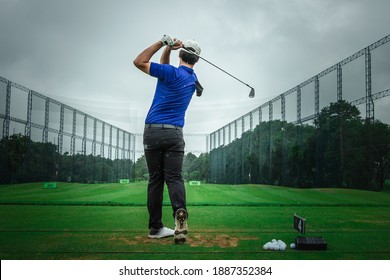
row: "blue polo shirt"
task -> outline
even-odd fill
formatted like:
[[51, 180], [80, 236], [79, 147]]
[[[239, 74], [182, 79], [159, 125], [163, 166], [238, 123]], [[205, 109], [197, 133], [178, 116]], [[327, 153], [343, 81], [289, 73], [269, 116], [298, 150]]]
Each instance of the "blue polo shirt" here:
[[185, 113], [195, 91], [195, 83], [197, 79], [193, 69], [185, 66], [179, 66], [178, 68], [168, 64], [160, 64], [152, 62], [150, 66], [150, 75], [154, 77], [158, 78], [157, 84], [152, 104], [146, 117], [145, 124], [168, 124], [183, 127], [184, 125]]

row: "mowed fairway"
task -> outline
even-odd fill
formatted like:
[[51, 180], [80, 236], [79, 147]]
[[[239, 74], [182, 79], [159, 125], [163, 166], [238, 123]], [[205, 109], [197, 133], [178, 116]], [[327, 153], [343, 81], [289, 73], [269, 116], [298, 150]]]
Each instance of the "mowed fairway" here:
[[[0, 186], [0, 259], [182, 259], [322, 259], [390, 259], [390, 193], [340, 189], [299, 189], [259, 185], [240, 185], [236, 186], [204, 184], [200, 186], [187, 186], [187, 193], [190, 233], [188, 242], [183, 245], [174, 245], [171, 238], [160, 240], [151, 240], [147, 238], [146, 182], [125, 184], [79, 184], [57, 183], [57, 189], [43, 189], [43, 183], [36, 183]], [[262, 246], [273, 239], [280, 239], [290, 245], [298, 234], [293, 228], [293, 217], [294, 213], [307, 218], [306, 236], [320, 236], [325, 238], [328, 244], [328, 251], [299, 251], [289, 248], [285, 251], [263, 251]], [[164, 222], [167, 227], [175, 227], [167, 194], [165, 191]]]

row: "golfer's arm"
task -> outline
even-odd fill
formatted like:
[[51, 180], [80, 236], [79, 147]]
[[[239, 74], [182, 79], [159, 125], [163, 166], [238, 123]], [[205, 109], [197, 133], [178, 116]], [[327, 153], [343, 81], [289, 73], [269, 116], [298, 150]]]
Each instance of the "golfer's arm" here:
[[158, 51], [159, 51], [162, 46], [162, 42], [158, 41], [146, 49], [137, 56], [133, 62], [136, 67], [147, 74], [150, 74], [150, 60], [154, 54]]
[[160, 60], [160, 64], [170, 64], [170, 60], [171, 48], [167, 46], [168, 47], [165, 47], [161, 56]]

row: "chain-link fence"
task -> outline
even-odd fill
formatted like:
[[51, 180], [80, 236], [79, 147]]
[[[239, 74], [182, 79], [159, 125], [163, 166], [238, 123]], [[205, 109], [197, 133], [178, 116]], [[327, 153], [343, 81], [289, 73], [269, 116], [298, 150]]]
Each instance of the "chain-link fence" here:
[[0, 76], [0, 131], [2, 136], [1, 141], [1, 169], [0, 178], [2, 183], [15, 182], [24, 182], [40, 180], [54, 180], [88, 182], [112, 182], [117, 181], [121, 178], [134, 178], [135, 144], [135, 135], [82, 112], [4, 78]]
[[343, 186], [376, 189], [383, 188], [384, 177], [388, 176], [390, 155], [390, 136], [389, 127], [390, 117], [388, 110], [390, 103], [390, 44], [390, 34], [376, 42], [325, 70], [210, 134], [210, 166], [211, 181], [218, 183], [261, 183], [297, 186]]

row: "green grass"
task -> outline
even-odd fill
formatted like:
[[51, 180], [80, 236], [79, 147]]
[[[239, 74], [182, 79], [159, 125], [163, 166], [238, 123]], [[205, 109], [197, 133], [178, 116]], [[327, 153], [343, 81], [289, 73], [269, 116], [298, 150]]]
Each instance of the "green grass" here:
[[[298, 189], [259, 185], [241, 185], [237, 186], [204, 184], [200, 186], [187, 186], [187, 193], [190, 233], [188, 242], [183, 245], [174, 245], [172, 239], [152, 240], [147, 238], [146, 182], [126, 184], [98, 184], [94, 185], [80, 184], [58, 183], [56, 189], [44, 189], [42, 183], [37, 183], [0, 186], [0, 259], [279, 259], [390, 259], [390, 193], [342, 189]], [[328, 251], [300, 251], [289, 249], [283, 252], [263, 251], [262, 245], [274, 238], [282, 240], [289, 244], [293, 242], [297, 234], [292, 227], [292, 218], [294, 213], [307, 218], [306, 236], [323, 236], [328, 242]], [[165, 191], [164, 221], [166, 226], [173, 227], [174, 223], [167, 193]]]

